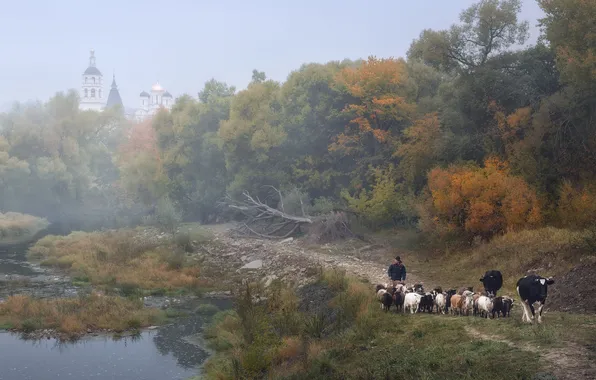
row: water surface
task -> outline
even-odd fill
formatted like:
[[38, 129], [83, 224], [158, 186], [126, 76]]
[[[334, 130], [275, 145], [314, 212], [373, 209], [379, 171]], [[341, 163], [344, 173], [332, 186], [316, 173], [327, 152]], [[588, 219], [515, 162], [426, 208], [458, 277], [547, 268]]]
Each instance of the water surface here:
[[[171, 380], [187, 379], [198, 374], [201, 364], [209, 357], [209, 352], [202, 344], [203, 329], [210, 318], [194, 314], [189, 317], [182, 318], [171, 324], [155, 330], [146, 330], [133, 337], [129, 336], [118, 339], [108, 336], [89, 337], [73, 343], [59, 341], [55, 339], [23, 340], [19, 335], [0, 331], [0, 380], [90, 379]], [[221, 309], [229, 308], [232, 302], [228, 300], [199, 300], [200, 303], [211, 302]]]

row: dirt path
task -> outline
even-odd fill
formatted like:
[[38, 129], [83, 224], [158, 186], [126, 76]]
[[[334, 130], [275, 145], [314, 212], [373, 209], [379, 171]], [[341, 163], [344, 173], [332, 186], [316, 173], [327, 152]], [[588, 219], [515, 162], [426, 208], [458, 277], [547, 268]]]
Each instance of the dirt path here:
[[[390, 263], [382, 263], [358, 258], [358, 254], [371, 249], [372, 246], [362, 246], [357, 248], [349, 244], [341, 247], [335, 246], [311, 246], [300, 240], [289, 239], [278, 241], [233, 237], [229, 233], [230, 225], [208, 226], [220, 242], [227, 248], [227, 252], [218, 253], [230, 264], [243, 265], [239, 268], [242, 272], [242, 266], [248, 265], [277, 278], [291, 277], [295, 274], [305, 275], [305, 268], [315, 265], [320, 265], [326, 268], [332, 268], [343, 269], [348, 273], [367, 280], [373, 283], [387, 283], [389, 280], [387, 276], [387, 268]], [[407, 271], [407, 283], [412, 284], [421, 280], [415, 272]], [[379, 250], [385, 249], [381, 245], [373, 248]]]
[[485, 334], [470, 326], [466, 326], [466, 332], [471, 336], [478, 339], [486, 340], [504, 343], [511, 347], [531, 352], [536, 353], [540, 356], [545, 367], [558, 378], [556, 380], [592, 380], [596, 379], [596, 362], [590, 358], [590, 353], [583, 347], [577, 344], [569, 342], [564, 342], [566, 346], [558, 348], [547, 348], [541, 347], [527, 343], [515, 343], [503, 337]]

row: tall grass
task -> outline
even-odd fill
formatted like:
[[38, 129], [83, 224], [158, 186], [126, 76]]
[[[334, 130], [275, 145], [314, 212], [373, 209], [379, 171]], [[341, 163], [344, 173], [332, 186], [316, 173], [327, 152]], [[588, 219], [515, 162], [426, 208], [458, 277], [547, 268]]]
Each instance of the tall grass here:
[[39, 329], [54, 329], [68, 337], [74, 337], [92, 330], [110, 329], [114, 331], [121, 331], [148, 326], [157, 323], [164, 318], [163, 312], [155, 309], [145, 309], [141, 301], [117, 297], [109, 297], [96, 294], [67, 299], [37, 299], [23, 295], [10, 296], [6, 301], [0, 304], [0, 325], [17, 329], [25, 332], [29, 332]]
[[43, 265], [65, 269], [72, 277], [98, 285], [120, 286], [147, 289], [196, 289], [206, 284], [199, 278], [200, 268], [178, 247], [170, 241], [158, 244], [138, 236], [134, 230], [121, 230], [89, 233], [83, 232], [74, 232], [67, 236], [47, 236], [39, 240], [29, 251], [30, 259], [39, 261]]
[[[274, 294], [263, 305], [252, 302], [254, 289], [248, 288], [239, 296], [237, 311], [228, 311], [217, 315], [206, 334], [211, 346], [217, 353], [205, 365], [206, 379], [260, 378], [281, 379], [345, 379], [349, 378], [434, 379], [472, 379], [485, 377], [489, 372], [492, 379], [528, 379], [538, 370], [537, 354], [512, 348], [503, 343], [469, 339], [464, 330], [466, 318], [454, 318], [443, 316], [417, 315], [413, 316], [381, 312], [375, 299], [372, 285], [348, 278], [341, 271], [328, 271], [323, 273], [318, 285], [331, 289], [335, 295], [331, 302], [331, 308], [310, 314], [300, 312], [299, 303], [290, 289], [282, 288], [286, 295], [279, 297], [281, 290], [272, 290]], [[294, 328], [278, 328], [280, 318], [287, 320]], [[302, 302], [309, 302], [307, 294]]]

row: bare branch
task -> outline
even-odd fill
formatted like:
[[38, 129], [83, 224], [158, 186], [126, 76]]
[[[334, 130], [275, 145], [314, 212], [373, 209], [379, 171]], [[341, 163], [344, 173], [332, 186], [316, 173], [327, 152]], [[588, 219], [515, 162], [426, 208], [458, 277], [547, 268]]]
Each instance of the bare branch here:
[[237, 200], [233, 199], [228, 195], [225, 199], [225, 204], [230, 208], [240, 211], [245, 217], [243, 223], [236, 228], [234, 231], [243, 235], [269, 239], [282, 239], [290, 236], [298, 231], [300, 226], [304, 224], [309, 225], [313, 223], [312, 219], [306, 215], [303, 207], [303, 216], [290, 215], [283, 210], [283, 195], [279, 190], [272, 186], [266, 186], [271, 188], [280, 196], [280, 206], [281, 210], [274, 208], [260, 201], [259, 197], [250, 195], [246, 190], [242, 194], [242, 200]]

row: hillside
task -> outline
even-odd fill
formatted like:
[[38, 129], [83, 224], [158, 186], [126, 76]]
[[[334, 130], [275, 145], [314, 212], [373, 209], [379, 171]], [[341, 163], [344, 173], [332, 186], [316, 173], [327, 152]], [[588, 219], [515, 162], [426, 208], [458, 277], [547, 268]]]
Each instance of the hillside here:
[[[255, 311], [258, 324], [276, 324], [276, 318], [296, 318], [295, 324], [307, 323], [304, 328], [322, 330], [305, 343], [303, 332], [287, 327], [290, 331], [278, 326], [270, 344], [280, 338], [279, 350], [261, 354], [272, 359], [258, 364], [273, 378], [301, 378], [299, 374], [315, 378], [340, 378], [347, 375], [359, 377], [402, 369], [403, 373], [389, 378], [410, 378], [406, 375], [434, 379], [442, 373], [471, 379], [483, 371], [496, 370], [476, 359], [476, 355], [488, 355], [501, 365], [506, 361], [510, 366], [503, 379], [521, 378], [544, 371], [556, 375], [558, 379], [588, 379], [596, 374], [592, 359], [595, 353], [591, 341], [596, 338], [596, 319], [588, 301], [574, 307], [585, 315], [558, 312], [566, 308], [559, 298], [578, 291], [571, 288], [576, 270], [553, 270], [556, 282], [548, 299], [544, 325], [538, 326], [522, 325], [519, 304], [513, 309], [512, 318], [496, 320], [438, 315], [399, 315], [382, 313], [373, 295], [373, 284], [386, 282], [386, 265], [397, 251], [408, 266], [408, 283], [422, 281], [427, 289], [440, 285], [444, 288], [474, 285], [475, 289], [481, 289], [478, 279], [487, 268], [470, 258], [485, 252], [499, 249], [506, 285], [500, 294], [510, 294], [519, 302], [517, 295], [512, 291], [511, 284], [527, 268], [539, 269], [553, 263], [551, 256], [519, 246], [531, 256], [530, 266], [519, 266], [515, 260], [515, 251], [504, 249], [504, 245], [513, 242], [520, 244], [524, 234], [482, 246], [471, 252], [453, 253], [445, 261], [435, 254], [403, 247], [411, 233], [393, 234], [400, 248], [390, 247], [391, 239], [377, 238], [380, 243], [372, 245], [357, 241], [315, 246], [301, 239], [282, 242], [229, 237], [225, 228], [214, 227], [221, 250], [205, 262], [226, 264], [230, 271], [250, 283], [254, 308], [273, 313], [268, 316]], [[208, 333], [218, 354], [207, 367], [215, 378], [225, 378], [225, 365], [220, 362], [243, 346], [240, 319], [249, 317], [239, 312], [222, 316]], [[401, 356], [394, 356], [392, 349], [395, 345], [407, 347], [435, 364], [422, 368], [417, 364], [408, 364], [403, 350], [398, 350]], [[539, 242], [558, 250], [562, 257], [576, 257], [577, 250], [586, 249], [573, 240], [571, 245], [552, 245], [553, 241]], [[471, 365], [464, 373], [449, 366], [450, 360], [459, 356]], [[256, 269], [242, 269], [243, 265], [261, 260], [262, 266]], [[340, 327], [337, 317], [346, 313], [353, 316]], [[533, 236], [558, 236], [552, 231], [536, 231]], [[237, 285], [233, 294], [241, 298], [246, 285]], [[441, 356], [447, 346], [455, 356]], [[305, 358], [305, 349], [320, 359]], [[338, 348], [343, 347], [339, 358], [331, 354]], [[536, 366], [523, 366], [537, 358]], [[381, 363], [374, 360], [380, 353], [382, 358]], [[296, 377], [281, 376], [286, 371]], [[584, 260], [592, 260], [593, 256], [585, 255]], [[232, 342], [230, 333], [238, 336]], [[572, 247], [575, 254], [565, 252]], [[330, 372], [323, 372], [321, 364]]]

